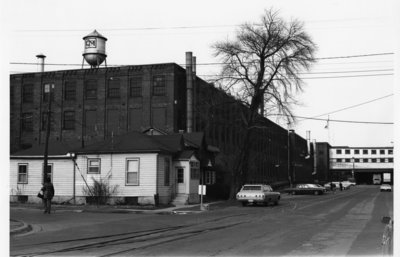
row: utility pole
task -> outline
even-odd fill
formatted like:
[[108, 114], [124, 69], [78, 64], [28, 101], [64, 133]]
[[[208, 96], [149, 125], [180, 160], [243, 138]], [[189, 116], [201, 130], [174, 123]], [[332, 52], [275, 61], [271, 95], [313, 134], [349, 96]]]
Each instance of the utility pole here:
[[46, 135], [44, 155], [43, 179], [43, 183], [45, 182], [47, 177], [48, 157], [48, 147], [50, 134], [51, 126], [51, 111], [52, 95], [52, 91], [54, 88], [54, 84], [45, 84], [44, 87], [44, 93], [47, 94], [48, 94], [48, 101], [47, 120]]

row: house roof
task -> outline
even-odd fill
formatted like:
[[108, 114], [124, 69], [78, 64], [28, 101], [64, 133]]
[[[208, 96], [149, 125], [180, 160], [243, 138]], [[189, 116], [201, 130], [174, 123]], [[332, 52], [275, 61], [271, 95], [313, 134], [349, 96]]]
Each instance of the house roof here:
[[[166, 136], [151, 136], [143, 134], [139, 132], [129, 132], [129, 133], [111, 138], [101, 142], [96, 143], [86, 146], [83, 148], [76, 149], [72, 152], [77, 153], [113, 153], [144, 152], [167, 152], [174, 153], [179, 151], [177, 145], [172, 138], [160, 138], [163, 137], [168, 137]], [[173, 139], [177, 140], [180, 138], [175, 138]]]
[[[48, 145], [48, 155], [55, 156], [63, 156], [67, 155], [67, 153], [71, 151], [72, 146], [71, 145], [64, 142], [56, 141], [50, 141]], [[36, 144], [31, 147], [31, 148], [19, 151], [12, 154], [11, 157], [16, 156], [44, 156], [45, 146], [45, 144]]]
[[194, 132], [192, 133], [184, 133], [183, 136], [185, 140], [185, 144], [186, 143], [190, 146], [197, 148], [199, 148], [202, 146], [204, 138], [204, 133], [202, 132]]

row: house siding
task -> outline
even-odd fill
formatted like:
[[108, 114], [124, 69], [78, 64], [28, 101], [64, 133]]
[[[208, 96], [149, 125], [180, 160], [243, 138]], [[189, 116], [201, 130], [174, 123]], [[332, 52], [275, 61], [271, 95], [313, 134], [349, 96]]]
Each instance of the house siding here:
[[[35, 197], [41, 188], [43, 179], [42, 174], [43, 160], [21, 159], [12, 159], [10, 162], [10, 201], [16, 201], [19, 195], [28, 196], [28, 202], [41, 202], [40, 198]], [[71, 199], [73, 195], [73, 170], [74, 172], [73, 161], [70, 159], [63, 159], [61, 160], [49, 160], [48, 164], [53, 166], [53, 183], [55, 190], [55, 194], [54, 201], [61, 202]], [[28, 164], [28, 184], [18, 184], [18, 165], [23, 163]]]
[[[109, 186], [117, 186], [114, 197], [118, 198], [123, 197], [138, 197], [139, 204], [154, 204], [154, 197], [157, 192], [156, 188], [157, 172], [157, 154], [106, 154], [92, 155], [89, 154], [85, 155], [78, 155], [76, 161], [78, 168], [82, 175], [77, 181], [77, 195], [84, 196], [85, 180], [88, 185], [92, 185], [93, 179], [100, 180], [98, 179], [108, 180]], [[139, 159], [139, 185], [126, 185], [126, 159]], [[87, 160], [90, 158], [99, 158], [101, 161], [101, 167], [100, 174], [88, 174]]]

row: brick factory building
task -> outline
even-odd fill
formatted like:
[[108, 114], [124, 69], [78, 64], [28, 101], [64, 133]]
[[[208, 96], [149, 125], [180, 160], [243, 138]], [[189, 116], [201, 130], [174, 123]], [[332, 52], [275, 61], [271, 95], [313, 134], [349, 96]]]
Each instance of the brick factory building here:
[[[204, 132], [206, 143], [220, 149], [214, 165], [216, 172], [208, 177], [209, 184], [228, 185], [231, 177], [235, 155], [238, 151], [244, 128], [242, 124], [240, 113], [246, 107], [229, 95], [198, 77], [195, 73], [196, 68], [194, 63], [188, 62], [185, 69], [174, 63], [170, 63], [53, 71], [10, 75], [10, 149], [11, 153], [45, 143], [48, 103], [51, 96], [51, 126], [50, 141], [66, 142], [80, 147], [133, 131], [147, 131], [155, 129], [166, 134], [179, 133]], [[249, 172], [251, 182], [265, 182], [277, 186], [287, 184], [289, 176], [295, 181], [314, 181], [312, 158], [307, 159], [307, 141], [293, 132], [288, 134], [287, 130], [267, 119], [262, 117], [263, 128], [256, 129], [253, 134]], [[45, 91], [45, 84], [54, 84], [51, 94]], [[288, 162], [288, 152], [291, 160]]]

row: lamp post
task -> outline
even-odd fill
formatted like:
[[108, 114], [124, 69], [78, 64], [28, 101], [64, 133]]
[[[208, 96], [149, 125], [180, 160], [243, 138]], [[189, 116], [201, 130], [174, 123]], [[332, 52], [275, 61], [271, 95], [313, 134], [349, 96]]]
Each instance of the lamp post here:
[[352, 167], [353, 165], [352, 170], [352, 179], [354, 179], [354, 175], [355, 165], [355, 160], [353, 156], [352, 158]]

